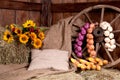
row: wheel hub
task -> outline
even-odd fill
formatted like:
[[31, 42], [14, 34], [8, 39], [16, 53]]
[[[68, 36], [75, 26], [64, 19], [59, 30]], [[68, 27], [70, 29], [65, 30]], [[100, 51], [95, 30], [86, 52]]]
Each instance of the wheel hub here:
[[98, 43], [103, 41], [104, 39], [104, 30], [100, 27], [96, 27], [93, 32], [94, 37], [94, 41]]

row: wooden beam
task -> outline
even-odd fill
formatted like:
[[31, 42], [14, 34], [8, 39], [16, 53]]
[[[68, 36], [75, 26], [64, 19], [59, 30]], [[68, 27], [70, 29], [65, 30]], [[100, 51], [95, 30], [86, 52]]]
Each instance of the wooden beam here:
[[[115, 6], [119, 8], [120, 8], [120, 1], [103, 1], [99, 2], [92, 2], [78, 3], [68, 3], [56, 4], [52, 4], [51, 7], [52, 12], [79, 12], [84, 9], [91, 6], [102, 4]], [[42, 11], [42, 5], [43, 4], [39, 3], [26, 2], [16, 1], [4, 0], [0, 0], [0, 7], [1, 9], [5, 9], [20, 10], [27, 10], [30, 11], [28, 10], [35, 11]]]
[[42, 1], [42, 5], [41, 18], [41, 26], [46, 26], [50, 27], [51, 25], [52, 20], [51, 7], [51, 0], [42, 0], [41, 3]]
[[120, 1], [103, 1], [105, 2], [102, 1], [100, 2], [91, 2], [79, 3], [75, 3], [71, 4], [71, 3], [57, 4], [52, 4], [52, 12], [79, 12], [84, 9], [88, 7], [96, 5], [101, 5], [99, 4], [104, 5], [102, 4], [107, 5], [111, 5], [117, 7], [119, 7], [120, 9]]
[[0, 0], [0, 9], [6, 9], [17, 10], [21, 10], [34, 11], [41, 11], [41, 4], [37, 3], [24, 2], [18, 1], [4, 0]]

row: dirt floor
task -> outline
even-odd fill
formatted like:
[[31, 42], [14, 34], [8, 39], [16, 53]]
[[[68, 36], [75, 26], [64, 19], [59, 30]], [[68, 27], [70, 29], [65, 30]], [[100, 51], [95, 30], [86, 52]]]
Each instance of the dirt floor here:
[[100, 71], [91, 70], [89, 71], [82, 71], [79, 73], [72, 72], [61, 74], [57, 75], [59, 74], [55, 75], [51, 75], [40, 77], [39, 76], [35, 78], [29, 80], [120, 80], [120, 71], [115, 69], [103, 69]]

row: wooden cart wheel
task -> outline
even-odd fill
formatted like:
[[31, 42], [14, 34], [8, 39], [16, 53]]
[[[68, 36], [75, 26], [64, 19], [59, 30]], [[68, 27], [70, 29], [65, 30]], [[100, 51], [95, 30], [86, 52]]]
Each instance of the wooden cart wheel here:
[[[104, 15], [106, 10], [109, 9], [114, 11], [118, 13], [119, 13], [116, 17], [109, 22], [111, 25], [114, 24], [115, 21], [119, 18], [120, 18], [120, 9], [116, 7], [108, 5], [97, 5], [95, 6], [94, 6], [87, 8], [83, 10], [75, 16], [73, 18], [70, 23], [70, 26], [72, 26], [74, 21], [81, 17], [83, 14], [85, 16], [87, 20], [91, 23], [97, 23], [95, 22], [93, 22], [91, 17], [90, 17], [88, 13], [92, 12], [94, 10], [99, 10], [98, 13], [100, 13], [100, 17], [97, 18], [99, 18], [99, 22], [97, 22], [99, 24], [104, 21], [104, 17], [106, 17]], [[112, 67], [115, 65], [118, 65], [116, 64], [120, 63], [120, 58], [119, 58], [116, 60], [112, 59], [114, 58], [112, 57], [110, 52], [105, 48], [105, 44], [102, 38], [102, 40], [100, 39], [99, 41], [99, 35], [98, 33], [97, 35], [95, 34], [97, 37], [98, 35], [98, 38], [96, 38], [97, 40], [95, 40], [95, 48], [97, 53], [101, 46], [102, 46], [106, 52], [106, 53], [108, 56], [110, 60], [110, 63], [109, 64], [105, 66], [103, 66], [107, 68]], [[113, 30], [113, 33], [117, 33], [120, 32], [120, 30]], [[100, 30], [101, 29], [95, 29], [93, 32], [93, 34]], [[119, 47], [120, 47], [120, 43], [119, 45], [116, 41], [116, 46]], [[82, 52], [84, 52], [86, 48], [87, 47], [85, 47]]]

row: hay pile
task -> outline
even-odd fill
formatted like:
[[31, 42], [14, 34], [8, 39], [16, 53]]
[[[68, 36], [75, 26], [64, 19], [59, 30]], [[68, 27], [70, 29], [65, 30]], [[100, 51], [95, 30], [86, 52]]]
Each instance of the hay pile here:
[[15, 63], [21, 63], [28, 62], [28, 61], [30, 50], [29, 48], [22, 44], [19, 44], [15, 42], [9, 44], [2, 40], [3, 36], [3, 33], [5, 29], [4, 27], [0, 27], [0, 64], [4, 64]]
[[34, 77], [31, 79], [26, 79], [29, 80], [84, 80], [84, 78], [80, 75], [73, 72], [68, 72], [70, 73], [57, 74], [45, 76], [39, 77], [35, 77], [34, 79]]
[[49, 76], [38, 77], [31, 79], [28, 80], [120, 80], [120, 71], [115, 69], [103, 69], [100, 71], [91, 70], [85, 71], [81, 71], [81, 72], [76, 74], [75, 72], [66, 73], [62, 74], [48, 75]]
[[94, 71], [96, 70], [90, 71], [85, 71], [80, 73], [80, 75], [84, 77], [85, 80], [120, 80], [120, 71], [116, 69], [103, 69], [100, 71]]

